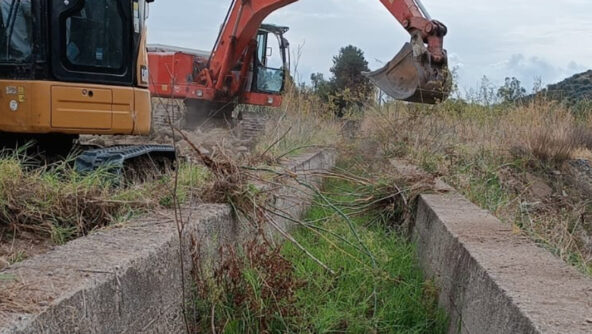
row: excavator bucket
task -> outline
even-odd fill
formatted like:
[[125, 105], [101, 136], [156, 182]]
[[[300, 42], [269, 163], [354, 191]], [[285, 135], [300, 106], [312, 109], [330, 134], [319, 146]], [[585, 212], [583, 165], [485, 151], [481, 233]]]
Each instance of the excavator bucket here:
[[436, 104], [445, 100], [448, 96], [450, 92], [452, 84], [446, 61], [441, 64], [435, 64], [431, 62], [429, 54], [423, 43], [406, 43], [400, 52], [384, 67], [376, 71], [365, 74], [372, 82], [388, 95], [394, 99], [399, 100], [429, 104]]

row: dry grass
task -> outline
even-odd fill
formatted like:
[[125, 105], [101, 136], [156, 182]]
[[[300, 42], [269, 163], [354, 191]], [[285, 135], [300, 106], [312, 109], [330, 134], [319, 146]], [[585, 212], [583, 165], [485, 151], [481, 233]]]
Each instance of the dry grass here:
[[[40, 168], [28, 169], [26, 157], [10, 156], [0, 159], [0, 232], [15, 235], [25, 232], [44, 238], [51, 238], [56, 244], [62, 244], [76, 237], [84, 235], [97, 228], [125, 221], [140, 213], [160, 208], [166, 208], [172, 205], [171, 196], [172, 178], [170, 173], [161, 174], [153, 174], [151, 178], [142, 181], [120, 184], [119, 179], [103, 169], [86, 175], [78, 174], [67, 161]], [[178, 194], [183, 200], [188, 196], [190, 189], [205, 186], [209, 173], [201, 166], [184, 165], [179, 168], [180, 184]]]
[[13, 277], [9, 277], [3, 278], [0, 274], [0, 282], [5, 281], [10, 282], [4, 286], [0, 291], [0, 322], [2, 322], [4, 317], [15, 314], [32, 314], [41, 310], [39, 303], [43, 303], [47, 304], [49, 300], [40, 300], [41, 298], [34, 296], [30, 288], [19, 282]]
[[195, 284], [196, 294], [194, 320], [195, 332], [207, 332], [266, 333], [281, 332], [287, 330], [286, 319], [292, 319], [300, 313], [295, 304], [296, 292], [302, 285], [295, 277], [294, 266], [281, 255], [281, 248], [274, 248], [260, 240], [262, 238], [256, 238], [243, 244], [238, 250], [232, 246], [220, 247], [220, 260], [218, 264], [212, 264], [211, 270], [205, 270], [200, 263], [203, 259], [195, 258], [192, 274]]
[[591, 148], [592, 134], [592, 121], [584, 122], [575, 119], [570, 111], [555, 103], [542, 100], [523, 106], [499, 107], [492, 108], [456, 101], [452, 101], [437, 107], [421, 107], [396, 103], [390, 104], [383, 108], [372, 108], [365, 117], [363, 130], [377, 139], [388, 153], [396, 153], [399, 144], [418, 149], [424, 148], [440, 153], [463, 147], [471, 148], [488, 149], [505, 153], [520, 151], [546, 162], [562, 162], [575, 156], [578, 151]]
[[589, 151], [592, 150], [592, 126], [591, 122], [587, 122], [590, 124], [586, 125], [581, 125], [575, 128], [573, 135], [577, 140], [579, 142]]
[[587, 146], [585, 132], [581, 131], [582, 126], [578, 124], [570, 111], [566, 109], [556, 107], [551, 103], [546, 103], [533, 103], [527, 106], [515, 108], [510, 119], [505, 125], [515, 134], [512, 139], [514, 142], [514, 147], [521, 147], [525, 149], [538, 159], [549, 162], [560, 163], [569, 159], [574, 158], [574, 152]]
[[283, 108], [270, 113], [271, 117], [266, 126], [265, 132], [261, 136], [255, 149], [255, 153], [271, 156], [275, 160], [283, 157], [297, 154], [312, 147], [332, 146], [338, 142], [341, 136], [341, 126], [320, 99], [313, 94], [300, 93], [295, 87], [289, 87], [284, 97]]
[[457, 101], [449, 101], [439, 106], [429, 107], [393, 103], [381, 108], [371, 108], [367, 113], [362, 128], [365, 134], [377, 143], [387, 157], [404, 157], [414, 162], [435, 175], [442, 176], [472, 201], [489, 210], [505, 222], [513, 224], [567, 261], [576, 265], [592, 274], [592, 246], [589, 241], [592, 235], [591, 220], [592, 206], [589, 198], [569, 182], [563, 171], [563, 162], [576, 158], [591, 158], [590, 145], [592, 134], [592, 119], [586, 120], [574, 117], [570, 110], [558, 104], [543, 100], [539, 100], [526, 105], [488, 107]]

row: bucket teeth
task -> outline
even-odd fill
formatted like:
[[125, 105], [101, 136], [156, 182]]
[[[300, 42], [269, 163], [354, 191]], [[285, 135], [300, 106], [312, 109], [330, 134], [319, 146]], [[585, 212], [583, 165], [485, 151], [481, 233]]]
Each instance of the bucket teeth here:
[[429, 53], [422, 43], [406, 43], [398, 54], [384, 67], [376, 71], [365, 74], [372, 82], [388, 95], [397, 100], [429, 104], [436, 104], [445, 100], [448, 96], [450, 92], [452, 84], [451, 78], [445, 61], [441, 64], [435, 64], [430, 61]]

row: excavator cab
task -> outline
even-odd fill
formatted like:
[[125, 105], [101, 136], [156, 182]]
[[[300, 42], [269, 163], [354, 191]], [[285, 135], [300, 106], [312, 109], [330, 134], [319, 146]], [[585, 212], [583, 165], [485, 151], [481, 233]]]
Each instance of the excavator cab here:
[[286, 27], [268, 24], [262, 24], [257, 35], [257, 48], [252, 71], [253, 79], [251, 89], [252, 92], [271, 94], [280, 94], [284, 91], [286, 75], [290, 67], [289, 56], [289, 42], [283, 35], [290, 29]]
[[215, 54], [207, 51], [156, 44], [148, 45], [148, 51], [150, 74], [150, 89], [153, 96], [167, 98], [183, 99], [187, 112], [183, 116], [182, 127], [189, 129], [194, 129], [205, 124], [215, 126], [232, 122], [235, 109], [238, 104], [279, 107], [282, 102], [282, 95], [290, 66], [289, 49], [289, 41], [283, 36], [290, 28], [269, 24], [261, 24], [254, 35], [252, 48], [241, 52], [241, 57], [232, 67], [226, 79], [233, 79], [236, 84], [230, 84], [216, 94], [215, 90], [211, 89], [203, 78]]

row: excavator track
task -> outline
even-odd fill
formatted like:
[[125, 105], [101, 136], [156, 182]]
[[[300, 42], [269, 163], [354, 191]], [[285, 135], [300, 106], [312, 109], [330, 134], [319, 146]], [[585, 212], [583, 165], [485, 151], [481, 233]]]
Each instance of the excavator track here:
[[80, 173], [88, 173], [96, 170], [100, 168], [106, 168], [112, 173], [117, 174], [121, 174], [126, 163], [134, 159], [142, 157], [156, 157], [154, 156], [164, 157], [172, 160], [176, 159], [176, 152], [174, 146], [162, 145], [134, 145], [132, 146], [117, 146], [105, 148], [95, 149], [84, 151], [76, 158], [75, 165], [75, 169]]

